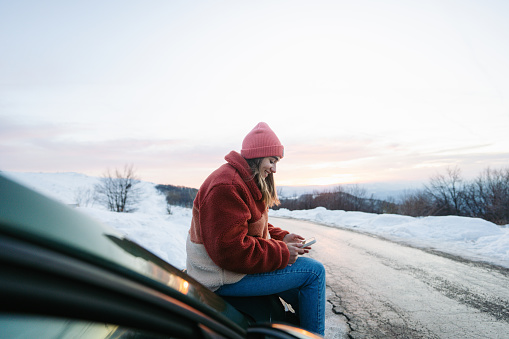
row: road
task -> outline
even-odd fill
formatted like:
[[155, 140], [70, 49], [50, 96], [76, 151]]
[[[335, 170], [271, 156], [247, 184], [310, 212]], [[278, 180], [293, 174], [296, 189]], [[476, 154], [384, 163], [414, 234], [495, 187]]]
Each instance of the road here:
[[[326, 332], [326, 337], [348, 338], [509, 338], [509, 269], [473, 262], [452, 256], [414, 248], [389, 241], [373, 236], [299, 220], [271, 218], [270, 223], [305, 237], [314, 237], [318, 240], [308, 255], [324, 263], [327, 271], [328, 299], [337, 317], [345, 317], [348, 327], [346, 333], [335, 335]], [[332, 319], [328, 315], [326, 324]]]

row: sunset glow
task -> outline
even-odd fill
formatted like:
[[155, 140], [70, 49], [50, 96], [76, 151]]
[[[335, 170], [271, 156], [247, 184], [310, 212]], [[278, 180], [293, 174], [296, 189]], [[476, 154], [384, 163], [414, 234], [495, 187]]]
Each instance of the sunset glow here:
[[55, 3], [24, 0], [0, 3], [0, 38], [4, 50], [0, 70], [0, 171], [77, 172], [99, 176], [107, 169], [132, 163], [143, 180], [166, 184], [199, 187], [208, 174], [224, 162], [223, 157], [232, 150], [239, 150], [244, 136], [260, 121], [267, 122], [285, 145], [285, 156], [278, 168], [276, 178], [279, 185], [310, 185], [417, 180], [423, 181], [448, 167], [458, 166], [466, 177], [473, 177], [489, 166], [496, 168], [509, 166], [509, 3], [504, 1], [362, 1], [195, 2], [151, 1], [96, 1]]

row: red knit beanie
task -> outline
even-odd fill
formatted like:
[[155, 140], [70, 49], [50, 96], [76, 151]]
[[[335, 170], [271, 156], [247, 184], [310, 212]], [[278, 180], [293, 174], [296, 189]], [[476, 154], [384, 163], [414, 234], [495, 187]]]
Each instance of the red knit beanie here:
[[276, 135], [266, 123], [260, 121], [247, 135], [244, 139], [242, 145], [241, 155], [246, 159], [261, 158], [263, 157], [276, 156], [283, 159], [284, 153], [284, 148]]

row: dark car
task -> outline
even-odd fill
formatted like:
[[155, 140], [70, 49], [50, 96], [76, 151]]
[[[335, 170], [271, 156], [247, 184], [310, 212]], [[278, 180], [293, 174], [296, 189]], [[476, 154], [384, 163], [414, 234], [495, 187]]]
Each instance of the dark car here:
[[0, 175], [0, 338], [244, 338], [311, 338], [315, 336], [307, 331], [284, 324], [270, 323], [253, 323], [245, 315], [190, 277], [140, 246], [124, 237], [117, 231], [94, 220], [74, 209], [46, 197]]

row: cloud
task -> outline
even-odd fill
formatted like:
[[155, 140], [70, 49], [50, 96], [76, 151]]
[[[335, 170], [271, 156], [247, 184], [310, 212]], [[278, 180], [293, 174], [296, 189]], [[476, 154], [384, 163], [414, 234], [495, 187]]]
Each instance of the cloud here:
[[79, 132], [79, 126], [76, 130], [71, 126], [59, 126], [51, 124], [33, 125], [28, 125], [16, 123], [9, 120], [0, 118], [0, 169], [16, 171], [49, 171], [54, 172], [73, 171], [96, 175], [99, 175], [109, 168], [121, 167], [126, 164], [133, 164], [138, 170], [144, 180], [195, 186], [199, 185], [213, 168], [224, 162], [223, 156], [231, 150], [207, 144], [190, 144], [187, 140], [177, 139], [166, 139], [128, 138], [92, 141], [84, 141], [73, 138], [73, 134]]
[[[106, 139], [81, 138], [82, 133], [90, 133], [91, 126], [75, 124], [23, 124], [10, 119], [0, 117], [0, 170], [58, 172], [68, 171], [100, 176], [105, 170], [122, 167], [126, 164], [133, 164], [143, 180], [159, 183], [199, 187], [210, 173], [225, 162], [223, 157], [233, 149], [233, 142], [218, 143], [206, 138], [181, 138], [113, 137]], [[438, 172], [442, 172], [448, 167], [458, 166], [466, 177], [474, 177], [487, 167], [499, 168], [509, 164], [509, 152], [490, 152], [490, 143], [478, 144], [455, 148], [444, 148], [436, 147], [423, 150], [410, 143], [395, 142], [389, 139], [358, 135], [298, 140], [285, 143], [285, 157], [278, 165], [277, 182], [281, 185], [295, 185], [375, 182], [417, 180], [425, 181]]]
[[507, 166], [509, 158], [509, 152], [496, 152], [488, 151], [490, 144], [480, 144], [457, 148], [447, 149], [437, 148], [425, 151], [420, 151], [410, 144], [377, 141], [373, 138], [363, 138], [342, 137], [333, 139], [320, 139], [310, 143], [290, 144], [291, 150], [279, 165], [278, 179], [284, 185], [305, 185], [362, 182], [408, 181], [425, 181], [438, 172], [443, 172], [448, 167], [458, 166], [467, 178], [473, 178], [488, 166], [497, 167]]

